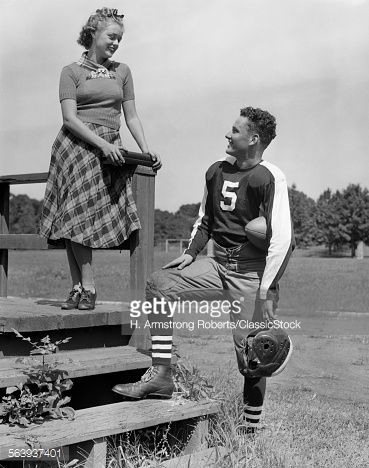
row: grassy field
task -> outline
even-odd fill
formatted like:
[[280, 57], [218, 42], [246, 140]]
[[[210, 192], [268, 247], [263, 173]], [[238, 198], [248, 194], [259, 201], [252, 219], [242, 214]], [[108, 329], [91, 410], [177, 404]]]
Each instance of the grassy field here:
[[[296, 316], [305, 316], [317, 311], [347, 311], [368, 312], [369, 298], [368, 280], [369, 276], [369, 258], [360, 261], [345, 257], [339, 258], [319, 258], [307, 256], [305, 251], [296, 253], [292, 258], [286, 272], [281, 281], [281, 297], [280, 308], [284, 310], [292, 310]], [[9, 256], [9, 282], [8, 295], [30, 297], [64, 298], [71, 287], [69, 273], [65, 252], [60, 250], [34, 252], [30, 251], [10, 251]], [[96, 251], [94, 258], [94, 268], [99, 299], [117, 301], [126, 299], [122, 291], [128, 288], [129, 280], [129, 256], [128, 252], [110, 251]], [[177, 256], [177, 252], [156, 252], [154, 258], [155, 270]]]
[[[265, 429], [253, 439], [237, 435], [236, 428], [241, 406], [240, 395], [243, 380], [237, 371], [231, 335], [186, 336], [177, 334], [175, 340], [182, 358], [189, 364], [197, 367], [213, 384], [215, 393], [224, 403], [224, 409], [213, 436], [214, 441], [226, 447], [229, 454], [219, 463], [219, 467], [279, 468], [286, 467], [369, 467], [368, 431], [369, 425], [369, 259], [357, 260], [345, 257], [337, 258], [311, 257], [308, 252], [296, 252], [281, 283], [280, 316], [289, 320], [299, 318], [303, 326], [299, 333], [291, 332], [295, 351], [286, 370], [278, 376], [268, 380], [267, 395], [262, 419]], [[9, 295], [63, 298], [70, 286], [65, 253], [61, 251], [44, 252], [11, 252], [9, 263]], [[128, 255], [124, 253], [99, 251], [95, 256], [95, 268], [99, 300], [123, 300], [122, 291], [128, 284]], [[168, 254], [157, 252], [155, 256], [155, 268], [159, 267], [176, 256], [176, 252]]]

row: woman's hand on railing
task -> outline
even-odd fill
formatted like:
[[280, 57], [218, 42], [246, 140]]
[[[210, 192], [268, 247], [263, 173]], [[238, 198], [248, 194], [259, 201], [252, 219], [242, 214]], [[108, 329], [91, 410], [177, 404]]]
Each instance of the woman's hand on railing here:
[[100, 148], [103, 154], [103, 159], [107, 162], [112, 164], [121, 166], [125, 163], [125, 159], [123, 155], [124, 149], [113, 144], [107, 142], [102, 144]]
[[160, 156], [158, 153], [149, 150], [149, 151], [146, 153], [150, 155], [153, 162], [154, 163], [152, 167], [154, 171], [155, 171], [159, 170], [162, 166], [162, 164]]
[[124, 163], [130, 165], [135, 164], [150, 167], [156, 172], [158, 170], [162, 167], [161, 159], [159, 154], [153, 151], [149, 151], [141, 153], [133, 152], [127, 150], [121, 146], [117, 146], [110, 144], [106, 142], [106, 144], [103, 144], [100, 148], [103, 153], [103, 160], [106, 164], [117, 165], [122, 166]]

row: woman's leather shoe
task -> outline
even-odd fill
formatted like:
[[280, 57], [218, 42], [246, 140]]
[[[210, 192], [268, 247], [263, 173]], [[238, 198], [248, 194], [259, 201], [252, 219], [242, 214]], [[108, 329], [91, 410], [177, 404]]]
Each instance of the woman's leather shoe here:
[[68, 297], [65, 302], [62, 303], [61, 308], [63, 310], [70, 310], [78, 308], [81, 296], [81, 291], [77, 289], [72, 289], [70, 292]]
[[95, 304], [97, 296], [96, 290], [93, 294], [93, 292], [89, 290], [82, 289], [81, 297], [79, 301], [78, 308], [80, 310], [92, 310], [95, 308]]

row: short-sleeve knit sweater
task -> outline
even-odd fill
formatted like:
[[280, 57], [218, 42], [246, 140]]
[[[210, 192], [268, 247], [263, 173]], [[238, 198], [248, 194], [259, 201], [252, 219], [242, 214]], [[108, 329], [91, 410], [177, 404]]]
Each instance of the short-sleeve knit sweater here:
[[59, 89], [59, 100], [70, 99], [76, 100], [77, 106], [77, 117], [84, 122], [88, 122], [93, 123], [117, 130], [120, 128], [120, 119], [122, 102], [134, 99], [134, 90], [132, 77], [130, 69], [126, 64], [115, 62], [110, 62], [107, 72], [92, 71], [83, 67], [76, 63], [73, 63], [64, 67], [61, 74]]

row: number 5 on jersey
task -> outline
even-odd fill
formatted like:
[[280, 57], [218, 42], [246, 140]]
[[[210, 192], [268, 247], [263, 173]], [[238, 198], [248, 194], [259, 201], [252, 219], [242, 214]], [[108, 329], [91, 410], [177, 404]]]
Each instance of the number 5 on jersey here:
[[239, 182], [236, 182], [224, 181], [222, 189], [222, 194], [224, 198], [228, 202], [222, 201], [220, 203], [220, 208], [224, 211], [233, 211], [235, 208], [236, 203], [237, 199], [237, 194], [233, 191], [230, 189], [237, 189], [239, 186]]

